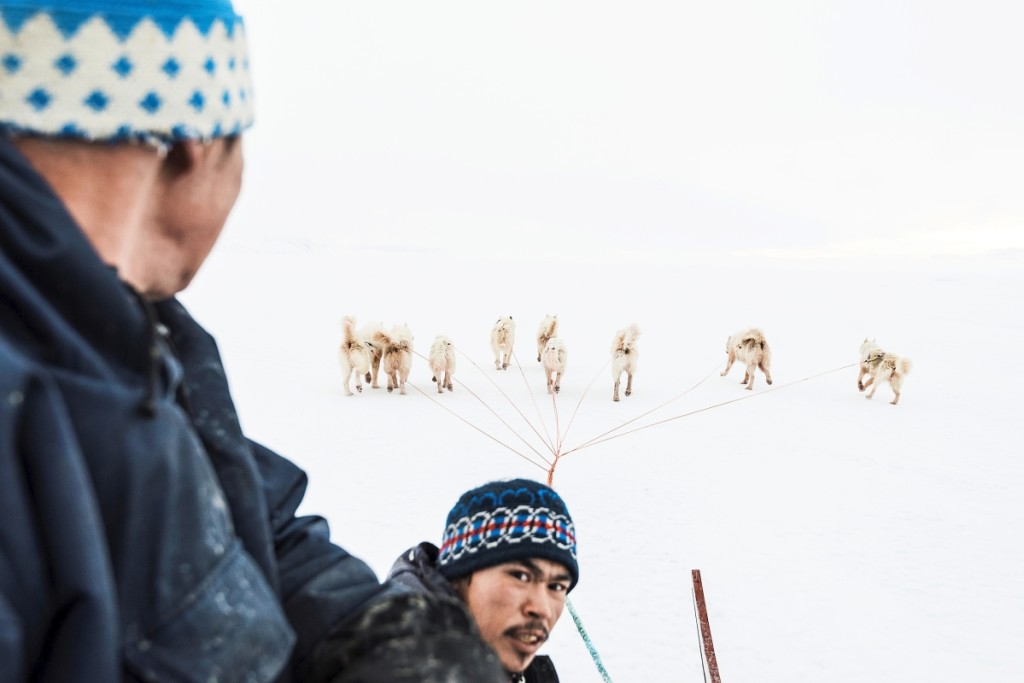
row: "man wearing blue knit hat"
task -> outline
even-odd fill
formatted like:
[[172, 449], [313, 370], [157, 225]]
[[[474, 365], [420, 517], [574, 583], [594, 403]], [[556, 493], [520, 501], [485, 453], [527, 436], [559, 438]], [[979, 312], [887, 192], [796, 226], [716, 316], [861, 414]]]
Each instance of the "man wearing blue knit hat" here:
[[464, 493], [449, 512], [440, 548], [426, 541], [400, 555], [389, 573], [389, 581], [417, 593], [456, 595], [464, 601], [480, 629], [482, 639], [495, 650], [511, 681], [518, 683], [557, 683], [558, 678], [549, 657], [536, 655], [561, 615], [568, 592], [577, 584], [579, 574], [575, 527], [563, 499], [549, 487], [525, 478], [487, 483]]
[[301, 469], [242, 434], [215, 343], [173, 297], [189, 283], [215, 243], [240, 189], [243, 166], [241, 135], [253, 121], [244, 25], [227, 0], [0, 0], [0, 681], [150, 681], [334, 681], [495, 681], [502, 675], [495, 656], [481, 644], [471, 617], [455, 598], [397, 593], [381, 585], [367, 565], [331, 542], [323, 518], [296, 515], [307, 481]]

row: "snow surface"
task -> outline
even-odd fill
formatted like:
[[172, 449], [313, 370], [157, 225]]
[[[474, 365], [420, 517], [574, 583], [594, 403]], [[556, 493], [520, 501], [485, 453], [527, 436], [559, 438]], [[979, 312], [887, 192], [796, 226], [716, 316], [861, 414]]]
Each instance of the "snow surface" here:
[[[1021, 258], [1013, 254], [947, 260], [736, 260], [733, 266], [667, 262], [652, 255], [513, 258], [446, 256], [441, 251], [351, 250], [329, 240], [246, 239], [235, 225], [182, 299], [219, 340], [243, 425], [250, 435], [292, 458], [311, 474], [304, 511], [328, 518], [335, 540], [384, 575], [399, 552], [421, 540], [439, 540], [447, 510], [463, 490], [497, 477], [546, 477], [540, 461], [557, 423], [565, 451], [629, 422], [622, 432], [659, 420], [676, 419], [572, 452], [558, 462], [553, 481], [569, 505], [578, 529], [581, 581], [571, 598], [613, 681], [702, 680], [689, 571], [701, 569], [720, 672], [724, 681], [1024, 681], [1023, 467], [1016, 351], [1024, 346]], [[460, 352], [455, 391], [437, 397], [425, 359], [416, 357], [407, 396], [367, 388], [362, 395], [343, 396], [337, 357], [341, 316], [410, 325], [421, 354], [436, 334], [450, 335]], [[865, 335], [915, 363], [897, 407], [886, 385], [869, 401], [855, 389], [857, 349]], [[741, 389], [742, 367], [721, 378], [726, 336], [750, 324], [762, 327], [773, 349], [773, 387], [759, 375], [752, 393]], [[546, 391], [532, 336], [546, 313], [557, 313], [569, 354], [569, 368], [554, 406]], [[639, 324], [641, 357], [633, 396], [612, 403], [609, 349], [616, 328]], [[565, 681], [600, 681], [599, 675], [566, 611], [547, 647]], [[516, 366], [497, 373], [489, 349], [489, 326], [508, 313], [517, 321]]]
[[[689, 573], [700, 568], [724, 682], [1024, 681], [1024, 466], [1017, 352], [1024, 347], [1024, 174], [1021, 3], [851, 2], [634, 2], [484, 3], [468, 0], [322, 3], [237, 0], [251, 43], [257, 124], [246, 136], [246, 185], [224, 236], [184, 300], [220, 342], [243, 424], [251, 435], [296, 460], [312, 477], [304, 509], [327, 516], [337, 541], [384, 574], [400, 551], [421, 540], [439, 540], [447, 511], [461, 491], [493, 478], [547, 475], [534, 461], [557, 424], [531, 339], [544, 314], [558, 314], [570, 361], [556, 405], [564, 452], [618, 427], [678, 418], [572, 452], [559, 461], [553, 480], [568, 502], [579, 531], [581, 580], [571, 599], [614, 681], [702, 681]], [[436, 398], [425, 361], [417, 358], [406, 397], [375, 390], [344, 397], [336, 353], [343, 315], [411, 325], [420, 353], [442, 332], [461, 350], [454, 392]], [[898, 407], [883, 386], [869, 402], [856, 389], [858, 346], [866, 335], [915, 363]], [[763, 328], [772, 346], [775, 385], [742, 390], [740, 366], [722, 379], [726, 336], [752, 324]], [[635, 394], [613, 405], [608, 361], [613, 332], [633, 321], [643, 330]], [[566, 683], [601, 680], [567, 614], [547, 647]], [[517, 366], [496, 373], [488, 343], [492, 322], [506, 314], [518, 321]]]

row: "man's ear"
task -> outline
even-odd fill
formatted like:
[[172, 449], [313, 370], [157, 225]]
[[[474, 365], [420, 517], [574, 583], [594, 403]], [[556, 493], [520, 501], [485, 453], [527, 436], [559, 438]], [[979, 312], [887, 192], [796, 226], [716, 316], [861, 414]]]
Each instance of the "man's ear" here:
[[450, 581], [457, 595], [465, 602], [467, 591], [472, 579], [472, 574], [469, 574]]

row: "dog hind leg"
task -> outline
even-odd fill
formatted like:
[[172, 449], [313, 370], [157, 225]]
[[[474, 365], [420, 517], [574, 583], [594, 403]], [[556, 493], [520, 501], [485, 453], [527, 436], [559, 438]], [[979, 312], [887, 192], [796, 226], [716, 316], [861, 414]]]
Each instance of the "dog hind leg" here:
[[893, 374], [890, 379], [890, 385], [894, 393], [894, 398], [890, 403], [893, 405], [897, 405], [901, 394], [902, 382], [902, 376], [895, 374]]
[[382, 356], [377, 354], [374, 354], [371, 360], [372, 380], [369, 372], [366, 379], [371, 382], [371, 387], [375, 389], [379, 388], [378, 377]]
[[736, 360], [735, 352], [730, 350], [728, 353], [727, 364], [724, 370], [719, 375], [725, 377], [729, 372], [731, 368]]

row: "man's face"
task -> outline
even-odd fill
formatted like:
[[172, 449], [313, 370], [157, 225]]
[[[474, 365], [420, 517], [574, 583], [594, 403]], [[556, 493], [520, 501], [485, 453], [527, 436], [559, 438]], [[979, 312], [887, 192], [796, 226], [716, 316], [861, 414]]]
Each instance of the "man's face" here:
[[497, 653], [504, 667], [511, 672], [521, 672], [530, 664], [562, 613], [565, 603], [567, 591], [571, 584], [571, 575], [563, 565], [544, 559], [535, 558], [505, 563], [474, 572], [468, 584], [462, 584], [461, 593], [480, 630], [482, 637]]
[[155, 291], [145, 292], [156, 298], [180, 292], [191, 280], [212, 249], [239, 194], [244, 164], [241, 138], [218, 138], [209, 143], [188, 142], [170, 152], [171, 156], [165, 167], [173, 171], [162, 175], [167, 181], [156, 219], [158, 227], [152, 252], [157, 260], [151, 270], [161, 275], [156, 281]]

